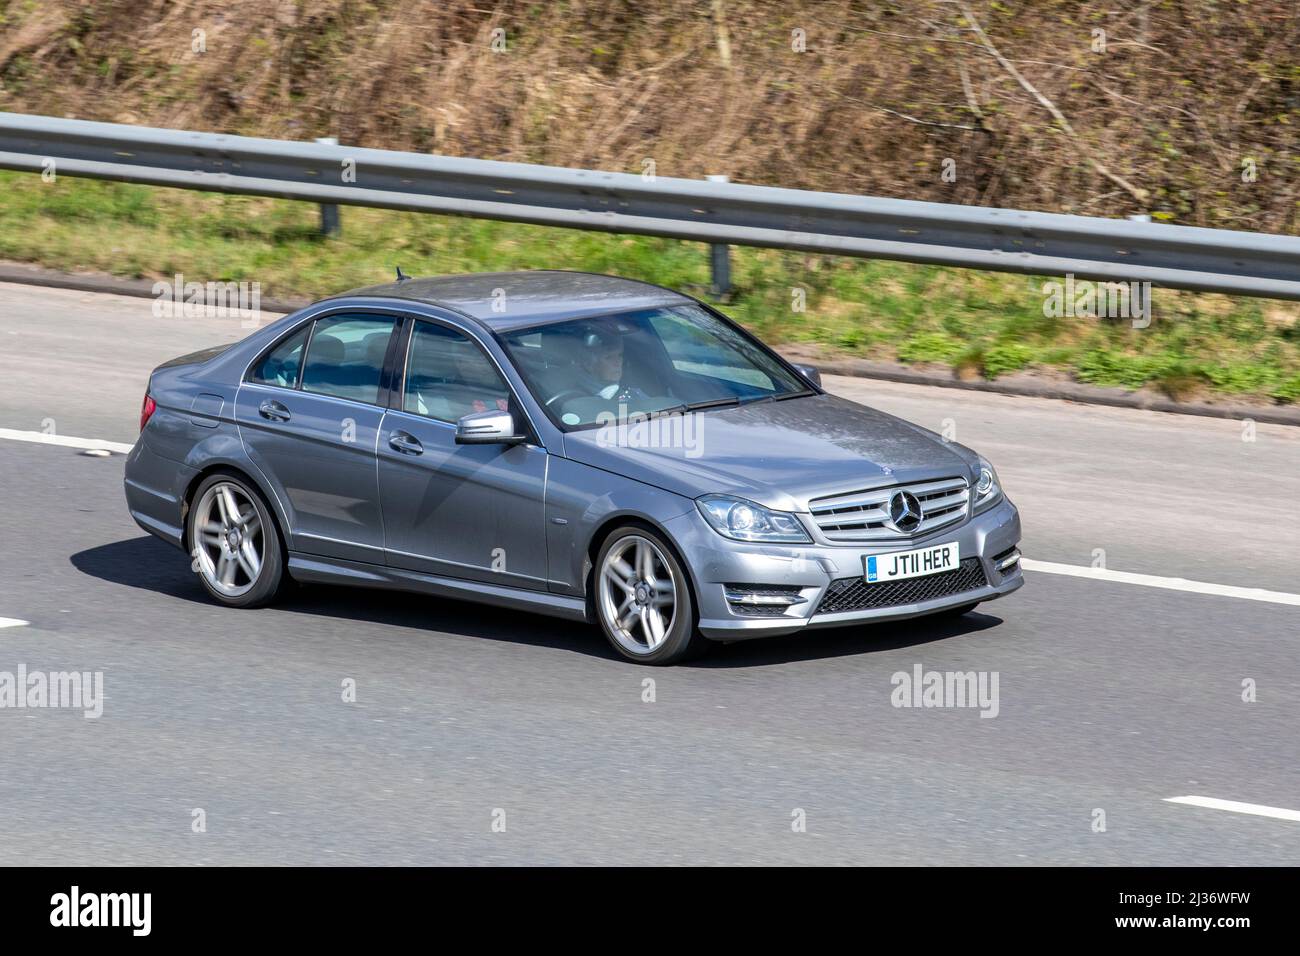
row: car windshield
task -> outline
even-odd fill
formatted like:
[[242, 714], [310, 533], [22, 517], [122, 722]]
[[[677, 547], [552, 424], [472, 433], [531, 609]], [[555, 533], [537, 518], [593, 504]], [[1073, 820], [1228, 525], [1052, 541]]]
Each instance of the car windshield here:
[[810, 395], [814, 390], [746, 334], [696, 305], [683, 305], [572, 320], [503, 334], [504, 345], [535, 396], [558, 426], [570, 430], [632, 417]]

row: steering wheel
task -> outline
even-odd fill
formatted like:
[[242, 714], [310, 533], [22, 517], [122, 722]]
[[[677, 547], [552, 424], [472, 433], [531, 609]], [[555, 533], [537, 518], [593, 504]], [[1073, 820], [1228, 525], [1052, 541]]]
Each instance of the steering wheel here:
[[580, 389], [574, 388], [568, 388], [560, 391], [544, 402], [545, 407], [549, 407], [562, 399], [588, 397], [586, 392]]

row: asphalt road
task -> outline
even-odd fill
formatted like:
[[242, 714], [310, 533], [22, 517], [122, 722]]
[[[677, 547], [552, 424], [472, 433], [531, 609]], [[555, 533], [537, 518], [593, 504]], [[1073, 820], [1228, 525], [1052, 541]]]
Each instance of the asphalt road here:
[[[1166, 802], [1187, 794], [1300, 810], [1300, 607], [1030, 571], [1026, 588], [955, 623], [912, 622], [727, 645], [695, 665], [651, 670], [619, 662], [593, 630], [494, 608], [377, 592], [304, 587], [278, 608], [231, 612], [208, 603], [182, 555], [136, 529], [121, 498], [122, 456], [88, 457], [77, 449], [0, 439], [0, 479], [9, 499], [0, 517], [0, 616], [29, 623], [0, 628], [0, 671], [103, 671], [105, 700], [98, 720], [77, 710], [0, 708], [0, 864], [452, 863], [1300, 864], [1300, 822]], [[1088, 567], [1101, 548], [1107, 568], [1219, 584], [1300, 592], [1300, 430], [1261, 425], [1246, 442], [1241, 423], [835, 378], [830, 388], [954, 435], [993, 459], [1023, 515], [1028, 558]], [[236, 320], [157, 320], [147, 301], [0, 285], [0, 428], [131, 442], [148, 369], [168, 357], [245, 334]], [[997, 717], [969, 708], [895, 708], [894, 673], [923, 670], [997, 672]], [[1242, 680], [1255, 680], [1257, 700], [1242, 701]], [[356, 681], [356, 702], [343, 702], [343, 681]]]

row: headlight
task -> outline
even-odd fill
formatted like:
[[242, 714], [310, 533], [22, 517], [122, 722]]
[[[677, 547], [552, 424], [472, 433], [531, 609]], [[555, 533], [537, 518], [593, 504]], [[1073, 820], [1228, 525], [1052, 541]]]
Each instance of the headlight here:
[[979, 460], [979, 472], [974, 494], [974, 505], [977, 510], [992, 504], [1001, 497], [1002, 491], [999, 478], [993, 466], [981, 456]]
[[756, 503], [735, 497], [716, 495], [709, 495], [696, 500], [699, 510], [712, 527], [721, 535], [738, 540], [756, 542], [787, 542], [810, 543], [811, 540], [803, 526], [793, 514], [768, 509]]

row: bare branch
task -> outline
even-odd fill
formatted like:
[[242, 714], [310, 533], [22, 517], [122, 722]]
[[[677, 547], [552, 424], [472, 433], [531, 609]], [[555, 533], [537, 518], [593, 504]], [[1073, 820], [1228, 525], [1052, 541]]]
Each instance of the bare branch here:
[[892, 109], [869, 104], [862, 104], [871, 109], [898, 117], [912, 123], [919, 125], [975, 132], [980, 132], [979, 128], [974, 126], [923, 120]]
[[731, 47], [724, 4], [724, 0], [713, 0], [712, 5], [716, 36], [716, 42], [720, 60], [725, 69], [731, 69]]
[[[962, 0], [953, 0], [973, 31], [987, 50], [1012, 77], [1042, 106], [1050, 113], [1064, 132], [1073, 139], [1078, 139], [1078, 135], [1068, 120], [1055, 104], [1035, 87], [996, 47], [983, 30], [970, 7]], [[1139, 202], [1145, 202], [1149, 194], [1147, 190], [1138, 188], [1110, 170], [1094, 157], [1086, 154], [1085, 159], [1097, 172], [1121, 187]]]

